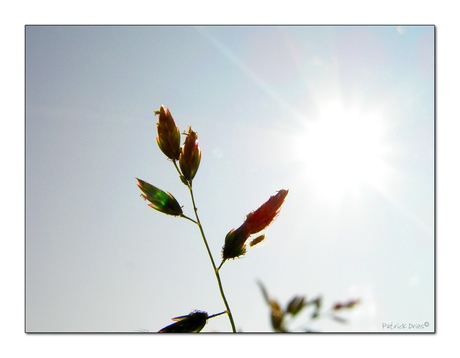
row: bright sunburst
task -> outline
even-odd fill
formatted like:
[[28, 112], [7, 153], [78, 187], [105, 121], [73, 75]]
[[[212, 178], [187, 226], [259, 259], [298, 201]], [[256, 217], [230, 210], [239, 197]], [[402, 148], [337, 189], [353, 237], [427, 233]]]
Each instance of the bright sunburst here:
[[318, 110], [318, 116], [307, 123], [305, 131], [298, 134], [297, 138], [293, 144], [298, 157], [305, 165], [306, 183], [319, 198], [329, 204], [338, 203], [348, 195], [359, 196], [360, 192], [368, 185], [382, 191], [387, 171], [387, 166], [384, 160], [386, 149], [383, 138], [385, 131], [382, 118], [374, 113], [364, 112], [357, 107], [350, 106], [346, 108], [339, 100], [324, 102]]

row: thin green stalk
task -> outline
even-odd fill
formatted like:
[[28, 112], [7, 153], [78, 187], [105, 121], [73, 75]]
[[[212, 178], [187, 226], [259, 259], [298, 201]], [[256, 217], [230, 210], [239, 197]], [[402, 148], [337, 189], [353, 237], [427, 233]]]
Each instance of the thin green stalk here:
[[173, 163], [182, 180], [187, 186], [189, 189], [195, 214], [196, 221], [185, 216], [183, 217], [197, 224], [199, 228], [207, 251], [213, 267], [214, 273], [215, 273], [222, 299], [226, 308], [226, 312], [229, 318], [232, 328], [233, 333], [236, 333], [236, 330], [232, 314], [224, 293], [222, 284], [219, 273], [219, 270], [222, 265], [222, 262], [218, 269], [216, 266], [209, 247], [201, 224], [198, 216], [196, 207], [191, 183], [187, 183], [182, 179], [183, 177], [179, 169], [175, 160], [173, 160]]
[[224, 263], [225, 261], [225, 260], [223, 260], [217, 269], [218, 272]]
[[198, 223], [194, 220], [190, 218], [185, 215], [179, 215], [182, 217], [196, 224]]
[[220, 292], [227, 311], [228, 316], [232, 327], [232, 331], [236, 334], [236, 330], [230, 308], [227, 301], [224, 293], [223, 288], [218, 269], [217, 269], [211, 253], [208, 244], [201, 224], [198, 216], [193, 193], [192, 186], [190, 183], [188, 186], [189, 188], [195, 213], [197, 224], [198, 225], [205, 245], [213, 267], [218, 283]]
[[216, 314], [208, 316], [208, 319], [216, 317], [226, 313], [228, 312], [225, 311], [217, 314]]

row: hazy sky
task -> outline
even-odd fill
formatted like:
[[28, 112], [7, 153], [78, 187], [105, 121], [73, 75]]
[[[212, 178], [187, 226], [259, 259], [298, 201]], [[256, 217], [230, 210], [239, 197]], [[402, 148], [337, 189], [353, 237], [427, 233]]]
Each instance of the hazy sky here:
[[[312, 329], [324, 331], [388, 331], [382, 324], [426, 324], [424, 331], [434, 330], [434, 26], [370, 26], [208, 27], [26, 26], [26, 327], [27, 331], [131, 332], [142, 329], [156, 331], [171, 323], [171, 319], [196, 309], [218, 314], [225, 309], [198, 228], [189, 221], [155, 212], [140, 197], [136, 177], [172, 193], [184, 208], [185, 215], [194, 216], [188, 191], [156, 144], [156, 111], [163, 104], [168, 106], [181, 132], [191, 126], [197, 133], [203, 157], [193, 184], [197, 208], [214, 258], [218, 263], [225, 236], [279, 189], [290, 189], [279, 216], [266, 232], [266, 243], [249, 251], [244, 258], [226, 263], [221, 270], [222, 283], [238, 329], [247, 332], [271, 331], [269, 312], [256, 281], [261, 279], [272, 296], [285, 306], [294, 295], [322, 296], [324, 308], [358, 297], [362, 304], [340, 316], [349, 319], [347, 326], [326, 318], [310, 325]], [[210, 320], [204, 331], [231, 331], [226, 315]], [[308, 319], [306, 314], [292, 323], [292, 328], [302, 326]]]

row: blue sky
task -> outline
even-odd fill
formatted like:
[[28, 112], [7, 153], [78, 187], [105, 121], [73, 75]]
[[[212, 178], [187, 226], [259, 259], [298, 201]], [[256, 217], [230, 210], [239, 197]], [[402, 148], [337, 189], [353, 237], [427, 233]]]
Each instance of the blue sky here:
[[[295, 295], [322, 296], [326, 308], [337, 302], [359, 297], [363, 304], [341, 316], [350, 320], [346, 326], [324, 318], [310, 326], [321, 331], [383, 331], [382, 323], [427, 323], [430, 331], [434, 323], [434, 26], [371, 26], [207, 27], [27, 26], [26, 31], [26, 326], [28, 331], [131, 332], [138, 329], [157, 330], [171, 323], [170, 319], [197, 309], [216, 313], [224, 310], [210, 263], [197, 228], [186, 220], [165, 216], [147, 207], [136, 185], [136, 176], [173, 194], [191, 217], [192, 213], [188, 191], [155, 143], [157, 117], [152, 113], [163, 104], [168, 106], [181, 131], [190, 126], [197, 132], [203, 159], [193, 184], [199, 214], [214, 258], [218, 262], [226, 233], [280, 189], [291, 190], [278, 218], [268, 229], [266, 243], [249, 251], [243, 259], [225, 263], [220, 273], [237, 327], [244, 331], [270, 331], [269, 313], [255, 280], [263, 281], [271, 295], [284, 305]], [[205, 331], [230, 331], [225, 315], [210, 321]], [[292, 327], [302, 325], [303, 316]]]

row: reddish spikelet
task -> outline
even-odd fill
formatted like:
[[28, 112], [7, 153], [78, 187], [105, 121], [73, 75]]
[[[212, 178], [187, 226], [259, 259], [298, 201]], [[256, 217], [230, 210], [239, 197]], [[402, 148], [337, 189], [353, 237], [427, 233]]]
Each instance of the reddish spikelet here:
[[162, 105], [159, 111], [155, 111], [155, 115], [159, 115], [159, 121], [157, 125], [158, 135], [156, 138], [159, 147], [162, 151], [169, 159], [174, 160], [178, 160], [181, 152], [180, 143], [180, 132], [178, 127], [177, 127], [169, 110], [168, 107]]
[[[283, 189], [273, 196], [257, 210], [249, 214], [243, 224], [237, 229], [232, 229], [227, 235], [225, 239], [225, 244], [222, 253], [223, 260], [232, 259], [239, 257], [245, 254], [246, 250], [246, 241], [250, 236], [263, 230], [271, 224], [271, 223], [279, 213], [281, 207], [289, 191]], [[264, 239], [264, 235], [255, 239], [249, 246], [253, 246]]]
[[189, 182], [194, 178], [198, 169], [201, 159], [201, 150], [198, 144], [197, 132], [194, 132], [190, 126], [182, 149], [179, 160], [179, 164], [183, 175], [185, 179]]
[[273, 196], [257, 210], [249, 214], [244, 224], [249, 235], [257, 233], [263, 230], [269, 226], [279, 213], [281, 207], [289, 191], [290, 190], [280, 190], [277, 194]]

